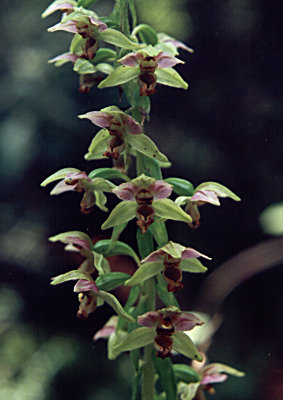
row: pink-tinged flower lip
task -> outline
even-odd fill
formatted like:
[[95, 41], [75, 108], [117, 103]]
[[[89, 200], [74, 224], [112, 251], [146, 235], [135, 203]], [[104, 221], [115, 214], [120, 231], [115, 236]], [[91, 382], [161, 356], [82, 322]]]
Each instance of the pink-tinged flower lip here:
[[191, 202], [200, 202], [200, 204], [207, 203], [209, 203], [215, 205], [220, 205], [220, 203], [218, 199], [218, 197], [213, 191], [205, 190], [198, 190], [190, 199]]
[[79, 248], [83, 248], [89, 250], [90, 250], [90, 245], [88, 241], [78, 237], [76, 238], [72, 236], [68, 237], [67, 236], [64, 240], [64, 243], [71, 244], [75, 246], [75, 247], [78, 246]]
[[172, 185], [171, 185], [166, 182], [162, 180], [157, 180], [151, 185], [150, 185], [149, 189], [153, 196], [155, 200], [158, 200], [166, 198], [170, 196], [172, 192]]
[[121, 184], [111, 191], [116, 194], [116, 196], [122, 200], [129, 201], [135, 201], [135, 196], [137, 192], [137, 188], [131, 183], [130, 182], [126, 182], [126, 183]]
[[201, 382], [201, 384], [205, 385], [206, 384], [218, 383], [223, 382], [227, 380], [228, 376], [224, 374], [205, 374], [202, 379]]
[[70, 53], [64, 53], [62, 54], [57, 56], [49, 60], [48, 63], [54, 63], [61, 60], [65, 60], [73, 62], [77, 62], [76, 61], [79, 57], [78, 55]]
[[43, 12], [42, 17], [44, 18], [50, 15], [58, 10], [64, 11], [64, 12], [68, 10], [73, 10], [74, 6], [75, 5], [71, 3], [66, 1], [67, 2], [62, 1], [60, 2], [55, 2], [53, 3]]
[[111, 334], [115, 332], [116, 328], [114, 325], [107, 325], [109, 326], [105, 326], [102, 328], [94, 335], [93, 340], [95, 340], [95, 341], [101, 338], [109, 338]]
[[94, 281], [84, 280], [85, 279], [80, 279], [76, 284], [74, 288], [74, 292], [87, 292], [89, 291], [94, 292], [98, 294], [99, 292], [99, 291]]
[[[148, 256], [141, 260], [141, 263], [150, 262], [154, 262], [163, 261], [165, 256], [170, 256], [174, 258], [170, 252], [168, 251], [163, 250], [163, 248], [161, 248], [149, 254]], [[188, 247], [187, 248], [183, 247], [183, 250], [181, 254], [180, 260], [183, 260], [193, 258], [203, 257], [210, 260], [211, 258], [203, 254], [192, 248]], [[168, 246], [171, 243], [171, 245], [180, 246], [182, 249], [182, 246], [173, 243], [173, 242], [169, 242], [168, 245], [162, 246], [164, 247]]]
[[76, 27], [77, 22], [71, 20], [64, 23], [59, 23], [49, 28], [48, 27], [48, 32], [51, 32], [60, 31], [60, 30], [72, 33], [76, 33], [78, 32], [77, 25]]
[[166, 68], [175, 66], [175, 65], [180, 63], [184, 64], [184, 61], [181, 60], [173, 56], [168, 53], [162, 52], [160, 52], [155, 58], [157, 62], [158, 66], [158, 68]]

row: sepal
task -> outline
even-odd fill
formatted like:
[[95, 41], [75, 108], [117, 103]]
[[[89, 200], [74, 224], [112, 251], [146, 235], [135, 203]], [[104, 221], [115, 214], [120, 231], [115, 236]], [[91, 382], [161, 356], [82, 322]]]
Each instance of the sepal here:
[[173, 186], [173, 190], [177, 195], [182, 196], [191, 196], [194, 194], [195, 190], [193, 185], [188, 181], [184, 179], [178, 178], [168, 178], [164, 180]]
[[175, 332], [174, 331], [173, 342], [173, 349], [179, 353], [180, 353], [191, 359], [199, 361], [202, 361], [202, 357], [196, 347], [191, 340], [188, 335], [187, 336], [184, 332], [179, 331]]
[[106, 78], [98, 85], [98, 88], [102, 89], [103, 88], [116, 86], [124, 84], [138, 77], [139, 73], [139, 67], [135, 67], [119, 66]]
[[175, 203], [171, 200], [167, 198], [163, 199], [154, 201], [154, 208], [156, 215], [162, 218], [175, 220], [176, 221], [181, 221], [189, 223], [193, 222], [192, 221], [191, 217], [186, 213]]
[[90, 281], [92, 280], [91, 275], [82, 271], [76, 270], [72, 270], [74, 271], [70, 271], [64, 274], [59, 275], [53, 278], [52, 277], [51, 285], [57, 285], [68, 281], [75, 280], [86, 280]]
[[127, 141], [133, 148], [137, 150], [141, 153], [149, 157], [161, 162], [168, 162], [168, 160], [166, 156], [160, 152], [156, 145], [155, 144], [148, 136], [144, 134], [139, 134], [141, 135], [128, 135], [127, 137]]
[[164, 85], [174, 87], [186, 89], [188, 89], [188, 85], [179, 74], [177, 71], [170, 67], [169, 68], [165, 68], [159, 69], [156, 70], [155, 73], [157, 77], [157, 82]]
[[155, 263], [146, 263], [140, 266], [136, 271], [132, 277], [125, 282], [125, 286], [134, 286], [142, 283], [148, 279], [156, 275], [164, 269], [163, 265], [160, 261]]
[[74, 168], [65, 168], [58, 171], [51, 175], [43, 181], [40, 185], [40, 186], [44, 187], [53, 182], [57, 180], [64, 179], [68, 173], [69, 174], [72, 173], [72, 174], [81, 172], [79, 171], [81, 170]]
[[127, 222], [135, 217], [136, 213], [137, 204], [134, 202], [122, 201], [113, 209], [109, 216], [107, 220], [102, 224], [101, 229], [104, 230], [124, 223]]
[[155, 328], [140, 327], [136, 329], [131, 332], [119, 343], [114, 346], [114, 350], [119, 352], [128, 351], [134, 350], [138, 348], [144, 347], [149, 344], [153, 342], [156, 335], [156, 333]]

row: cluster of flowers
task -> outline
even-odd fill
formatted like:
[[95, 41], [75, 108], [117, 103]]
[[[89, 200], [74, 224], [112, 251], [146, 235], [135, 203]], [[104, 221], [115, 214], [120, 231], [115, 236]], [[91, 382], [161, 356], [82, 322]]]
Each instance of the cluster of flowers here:
[[[114, 168], [99, 168], [88, 173], [74, 168], [63, 168], [42, 181], [42, 186], [58, 181], [51, 194], [59, 194], [69, 191], [84, 193], [80, 204], [82, 213], [89, 214], [96, 205], [101, 211], [108, 211], [106, 206], [107, 200], [105, 193], [114, 193], [120, 200], [101, 227], [102, 230], [113, 228], [112, 238], [99, 241], [94, 245], [90, 237], [84, 233], [77, 231], [66, 232], [49, 238], [53, 242], [59, 241], [66, 244], [65, 250], [78, 252], [83, 259], [82, 264], [76, 269], [53, 278], [52, 284], [56, 285], [68, 281], [76, 281], [74, 292], [78, 293], [79, 305], [77, 316], [83, 320], [105, 302], [112, 307], [116, 314], [93, 338], [108, 338], [108, 357], [114, 360], [122, 351], [132, 351], [153, 344], [158, 358], [167, 359], [176, 351], [195, 361], [191, 365], [174, 364], [175, 377], [178, 381], [178, 392], [182, 400], [192, 400], [199, 390], [210, 390], [211, 383], [224, 381], [227, 377], [222, 371], [240, 377], [242, 373], [222, 364], [200, 364], [204, 357], [186, 333], [194, 328], [202, 329], [203, 321], [196, 315], [181, 311], [174, 295], [183, 288], [182, 272], [204, 273], [207, 269], [197, 258], [211, 258], [196, 250], [168, 240], [164, 221], [171, 220], [184, 222], [195, 229], [200, 225], [199, 206], [206, 204], [220, 205], [219, 198], [229, 197], [236, 201], [241, 199], [222, 184], [206, 181], [195, 188], [188, 180], [173, 178], [162, 179], [161, 168], [171, 165], [166, 156], [160, 152], [156, 145], [144, 132], [144, 123], [150, 109], [149, 96], [155, 93], [157, 84], [187, 89], [188, 85], [173, 67], [184, 62], [177, 58], [179, 47], [191, 53], [192, 49], [163, 33], [158, 34], [150, 27], [144, 24], [135, 26], [130, 34], [126, 35], [120, 31], [115, 19], [98, 17], [96, 13], [83, 7], [85, 1], [55, 0], [41, 16], [45, 17], [58, 10], [63, 12], [61, 21], [47, 31], [54, 32], [63, 30], [74, 34], [69, 51], [50, 60], [58, 66], [70, 61], [80, 76], [80, 91], [87, 92], [95, 83], [100, 88], [119, 86], [132, 106], [124, 112], [116, 106], [110, 106], [97, 111], [90, 111], [78, 117], [89, 120], [95, 125], [101, 128], [94, 137], [85, 156], [86, 161], [109, 158], [113, 160]], [[129, 221], [135, 218], [141, 236], [151, 235], [158, 244], [157, 250], [149, 251], [141, 260], [130, 246], [117, 239]], [[134, 258], [138, 268], [132, 276], [122, 272], [112, 272], [106, 257], [115, 254], [123, 254]], [[144, 310], [143, 284], [153, 278], [158, 295], [166, 307], [159, 310]], [[148, 166], [153, 166], [159, 174], [154, 174], [142, 167], [138, 177], [130, 179], [127, 174], [133, 156]], [[111, 291], [120, 286], [127, 286], [131, 289], [128, 300], [124, 308]], [[101, 46], [101, 41], [113, 45], [116, 50]], [[117, 186], [112, 179], [125, 181]], [[173, 193], [174, 199], [169, 198]]]

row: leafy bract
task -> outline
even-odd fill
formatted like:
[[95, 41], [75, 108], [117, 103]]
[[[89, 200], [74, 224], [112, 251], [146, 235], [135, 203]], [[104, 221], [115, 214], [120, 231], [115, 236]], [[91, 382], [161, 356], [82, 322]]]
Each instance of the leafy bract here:
[[157, 82], [161, 84], [173, 87], [188, 89], [188, 85], [182, 78], [177, 71], [170, 67], [168, 68], [158, 68], [155, 72], [155, 73], [157, 77]]
[[191, 340], [188, 335], [187, 336], [184, 332], [178, 331], [173, 333], [173, 349], [189, 358], [199, 361], [202, 361], [202, 357], [196, 347]]
[[122, 201], [113, 209], [108, 218], [102, 225], [101, 228], [103, 230], [122, 224], [134, 218], [136, 214], [136, 210], [137, 206], [136, 202], [126, 201]]
[[167, 198], [163, 199], [154, 201], [154, 208], [156, 215], [162, 218], [170, 219], [178, 221], [182, 221], [184, 222], [191, 223], [192, 221], [191, 217], [180, 208], [176, 203], [171, 200]]

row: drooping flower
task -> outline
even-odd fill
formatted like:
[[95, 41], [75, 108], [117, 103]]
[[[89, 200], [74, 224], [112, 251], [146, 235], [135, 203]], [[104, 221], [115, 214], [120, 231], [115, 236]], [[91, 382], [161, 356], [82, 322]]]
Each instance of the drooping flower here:
[[151, 253], [141, 261], [141, 265], [130, 279], [126, 281], [126, 285], [133, 286], [139, 284], [152, 277], [158, 274], [163, 270], [163, 276], [166, 282], [168, 283], [167, 288], [169, 292], [177, 292], [183, 288], [182, 279], [182, 271], [197, 273], [202, 273], [207, 270], [197, 258], [199, 257], [203, 257], [207, 259], [212, 259], [192, 248], [188, 247], [187, 248], [177, 243], [170, 241], [169, 243], [157, 250]]
[[92, 141], [85, 158], [88, 160], [100, 159], [106, 157], [112, 158], [117, 161], [121, 153], [127, 158], [127, 154], [131, 154], [135, 155], [135, 152], [138, 151], [147, 156], [161, 162], [168, 162], [167, 157], [159, 151], [157, 147], [151, 139], [146, 135], [142, 133], [142, 126], [133, 118], [115, 106], [110, 106], [97, 111], [89, 112], [83, 115], [79, 115], [79, 118], [84, 118], [88, 119], [94, 124], [105, 129], [103, 129], [98, 132]]
[[179, 63], [184, 63], [183, 61], [178, 59], [171, 54], [162, 51], [150, 45], [145, 48], [133, 53], [128, 54], [119, 60], [123, 65], [119, 67], [100, 83], [98, 87], [101, 88], [115, 86], [123, 84], [138, 78], [138, 84], [140, 87], [140, 96], [147, 96], [155, 93], [156, 83], [187, 89], [188, 85], [172, 67]]
[[168, 44], [172, 46], [176, 49], [176, 52], [178, 55], [177, 50], [178, 49], [180, 48], [190, 53], [193, 53], [194, 51], [193, 49], [189, 47], [184, 43], [166, 34], [166, 33], [161, 32], [157, 34], [159, 43], [165, 43], [167, 46]]
[[196, 326], [204, 324], [201, 320], [192, 314], [180, 311], [177, 307], [173, 306], [168, 307], [157, 311], [150, 311], [138, 317], [138, 323], [143, 326], [134, 330], [129, 334], [119, 343], [114, 348], [114, 350], [122, 352], [136, 349], [147, 345], [153, 343], [156, 350], [157, 351], [156, 356], [162, 358], [171, 357], [171, 351], [174, 350], [190, 358], [200, 361], [203, 359], [191, 340], [183, 331], [192, 329]]
[[107, 211], [106, 205], [106, 197], [103, 192], [110, 192], [117, 186], [109, 181], [102, 178], [97, 178], [91, 179], [86, 173], [74, 168], [65, 168], [58, 171], [47, 178], [40, 185], [44, 187], [51, 182], [61, 179], [61, 180], [53, 189], [50, 194], [53, 195], [57, 195], [69, 191], [75, 191], [80, 193], [84, 192], [83, 198], [80, 204], [82, 213], [87, 214], [92, 211], [93, 206], [96, 205], [103, 211]]
[[178, 221], [183, 221], [187, 222], [191, 221], [190, 217], [175, 203], [171, 200], [167, 198], [172, 192], [172, 186], [164, 181], [154, 179], [143, 174], [129, 182], [124, 183], [116, 187], [113, 191], [122, 201], [114, 208], [106, 221], [102, 224], [102, 229], [106, 229], [127, 222], [137, 216], [138, 219], [137, 224], [141, 230], [142, 233], [145, 233], [150, 225], [154, 222], [155, 216], [168, 219], [172, 219]]
[[182, 196], [178, 197], [175, 201], [179, 206], [186, 205], [185, 210], [192, 218], [192, 223], [188, 224], [193, 228], [198, 228], [200, 224], [200, 213], [198, 207], [208, 203], [213, 205], [220, 206], [219, 198], [223, 198], [228, 197], [236, 201], [241, 201], [241, 199], [234, 193], [226, 187], [218, 183], [214, 182], [205, 182], [197, 186], [192, 196]]

